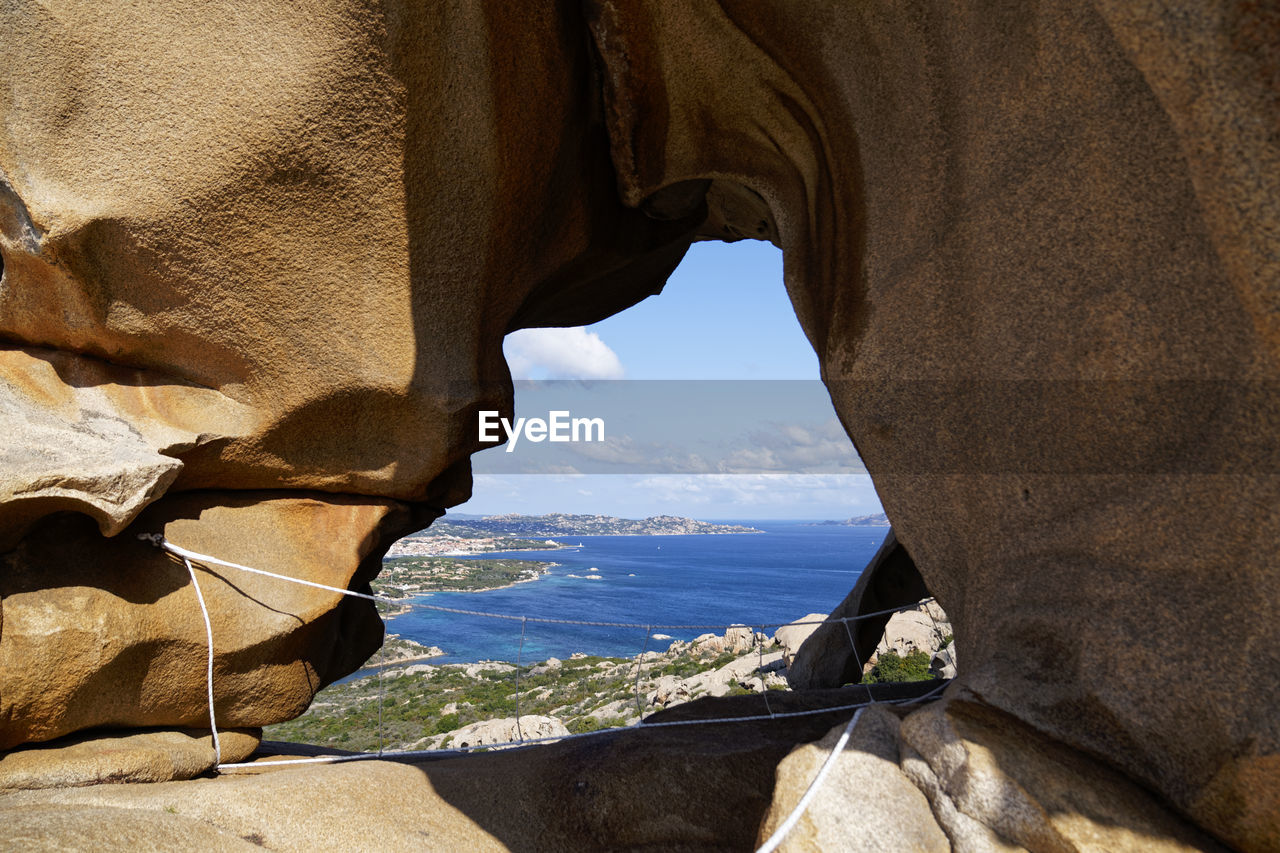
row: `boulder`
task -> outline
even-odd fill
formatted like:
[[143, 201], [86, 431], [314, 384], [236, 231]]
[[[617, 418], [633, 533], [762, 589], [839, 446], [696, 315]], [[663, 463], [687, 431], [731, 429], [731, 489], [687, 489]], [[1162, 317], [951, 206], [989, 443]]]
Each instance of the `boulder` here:
[[[77, 787], [106, 783], [153, 782], [189, 779], [213, 770], [217, 762], [211, 734], [193, 731], [160, 730], [131, 733], [76, 735], [46, 743], [31, 745], [0, 754], [0, 790]], [[239, 762], [249, 757], [260, 744], [261, 730], [221, 729], [219, 733], [220, 756], [223, 763]]]
[[525, 740], [560, 737], [570, 733], [558, 718], [539, 715], [524, 715], [518, 718], [506, 718], [482, 721], [465, 726], [450, 733], [443, 741], [446, 746], [457, 748], [501, 744]]
[[[177, 566], [136, 546], [135, 538], [187, 513], [179, 542], [221, 558], [360, 589], [391, 542], [470, 496], [469, 454], [479, 448], [475, 412], [491, 408], [511, 416], [511, 387], [501, 347], [505, 332], [525, 325], [592, 323], [658, 290], [683, 254], [702, 215], [658, 221], [618, 199], [582, 15], [531, 4], [497, 14], [470, 9], [445, 21], [320, 0], [305, 7], [271, 1], [247, 17], [189, 2], [145, 16], [118, 4], [47, 11], [37, 3], [6, 4], [0, 12], [6, 58], [0, 79], [7, 128], [0, 145], [0, 547], [5, 587], [0, 674], [0, 748], [92, 726], [195, 726], [202, 702], [202, 621]], [[212, 591], [227, 650], [217, 663], [222, 710], [232, 725], [255, 726], [301, 712], [317, 688], [358, 665], [376, 641], [377, 621], [368, 606], [312, 591], [232, 604]], [[308, 532], [288, 511], [250, 531], [218, 521], [220, 509], [278, 500], [333, 505]], [[42, 610], [67, 652], [30, 662], [45, 649], [30, 622]], [[485, 83], [500, 52], [531, 69], [494, 90]], [[525, 133], [534, 118], [557, 126], [555, 134]]]
[[774, 642], [782, 647], [782, 655], [785, 667], [790, 667], [800, 647], [827, 618], [827, 614], [817, 613], [811, 613], [790, 624], [778, 628], [773, 637]]
[[[200, 604], [184, 563], [131, 535], [104, 539], [85, 516], [68, 514], [40, 520], [14, 550], [0, 556], [3, 627], [0, 638], [0, 749], [58, 738], [83, 729], [152, 727], [207, 728], [209, 718], [206, 672], [208, 645]], [[372, 601], [196, 561], [196, 571], [213, 632], [215, 713], [220, 728], [250, 728], [287, 720], [303, 712], [318, 689], [359, 666], [379, 645], [383, 631]], [[385, 527], [402, 525], [405, 508], [396, 502], [296, 492], [191, 492], [167, 496], [142, 512], [136, 529], [161, 534], [183, 548], [340, 589], [365, 589], [380, 567], [379, 555], [370, 553]], [[192, 767], [188, 760], [175, 756], [174, 767]]]
[[[873, 706], [864, 711], [825, 782], [778, 850], [785, 852], [847, 850], [892, 852], [906, 850], [950, 853], [953, 846], [936, 821], [929, 802], [901, 769], [898, 732], [900, 719], [886, 708]], [[760, 827], [758, 843], [763, 844], [791, 814], [831, 754], [846, 725], [840, 723], [819, 740], [796, 748], [777, 766], [777, 781], [770, 807]]]
[[[930, 600], [919, 604], [915, 609], [894, 613], [886, 624], [885, 632], [872, 656], [864, 665], [864, 674], [873, 667], [881, 655], [891, 651], [903, 658], [917, 650], [926, 653], [933, 662], [945, 648], [951, 648], [952, 627], [941, 607], [934, 601]], [[954, 668], [954, 651], [948, 653], [948, 660]], [[938, 665], [947, 666], [947, 660]]]
[[711, 653], [719, 654], [725, 652], [725, 638], [719, 635], [709, 633], [705, 633], [696, 637], [690, 644], [701, 650]]
[[[0, 139], [0, 406], [6, 439], [0, 483], [0, 749], [97, 726], [187, 728], [201, 724], [203, 628], [183, 572], [133, 537], [159, 530], [206, 553], [362, 589], [389, 542], [467, 498], [478, 408], [513, 414], [501, 338], [522, 327], [592, 323], [658, 291], [693, 237], [771, 239], [785, 251], [787, 288], [839, 415], [874, 481], [898, 544], [842, 611], [863, 616], [918, 583], [947, 610], [974, 703], [1081, 756], [1093, 756], [1236, 848], [1265, 850], [1280, 836], [1280, 686], [1280, 623], [1275, 619], [1280, 493], [1280, 165], [1275, 10], [1268, 4], [1181, 0], [1026, 5], [976, 0], [719, 4], [686, 0], [601, 0], [389, 13], [379, 4], [263, 2], [249, 16], [195, 1], [141, 11], [129, 4], [3, 4], [5, 134]], [[220, 716], [244, 728], [299, 712], [319, 686], [363, 661], [379, 634], [371, 608], [330, 595], [212, 579]], [[867, 618], [842, 656], [836, 630], [816, 631], [791, 663], [792, 683], [811, 687], [854, 679], [884, 629]], [[1050, 817], [1022, 818], [1027, 798], [1009, 797], [1001, 830], [1040, 843], [1094, 805], [1060, 796]], [[953, 792], [933, 800], [938, 815], [980, 806]], [[1146, 827], [1139, 812], [1122, 810], [1100, 822]], [[940, 787], [959, 777], [920, 753]], [[1036, 758], [1015, 740], [1001, 767]], [[253, 505], [255, 524], [230, 523]]]
[[754, 632], [751, 628], [744, 626], [734, 626], [727, 629], [724, 636], [724, 651], [736, 654], [742, 654], [751, 649], [754, 643]]
[[787, 674], [789, 684], [796, 689], [839, 686], [860, 681], [867, 664], [879, 646], [895, 609], [914, 605], [929, 594], [918, 570], [907, 551], [898, 541], [894, 531], [890, 529], [877, 552], [860, 574], [854, 587], [842, 602], [824, 619], [827, 623], [816, 627], [803, 642], [795, 654]]
[[[493, 750], [461, 756], [266, 767], [184, 782], [0, 793], [0, 820], [7, 848], [47, 850], [70, 843], [77, 849], [182, 849], [196, 843], [218, 851], [242, 839], [270, 850], [421, 849], [428, 838], [432, 848], [471, 850], [547, 849], [750, 850], [774, 788], [776, 764], [798, 744], [821, 737], [843, 715], [829, 713], [793, 719], [790, 725], [759, 721], [707, 727], [633, 728], [598, 736], [512, 750]], [[759, 696], [679, 705], [682, 720], [763, 713]], [[801, 697], [780, 694], [774, 699], [782, 710], [816, 709], [849, 701], [848, 695]], [[173, 834], [187, 826], [194, 827], [187, 840]], [[291, 756], [264, 752], [263, 758], [281, 760]], [[290, 749], [301, 757], [313, 750]]]
[[954, 641], [934, 654], [930, 664], [931, 671], [936, 677], [944, 679], [954, 679], [958, 673]]
[[654, 692], [649, 695], [648, 700], [649, 705], [667, 706], [690, 700], [692, 695], [691, 691], [685, 681], [674, 676], [668, 675], [659, 678], [655, 686]]
[[718, 669], [693, 675], [681, 682], [689, 695], [723, 696], [735, 687], [756, 691], [767, 689], [767, 685], [786, 683], [776, 673], [783, 668], [781, 651], [773, 651], [762, 656], [748, 655], [729, 662]]
[[[1034, 7], [977, 0], [809, 4], [758, 3], [745, 7], [667, 0], [614, 0], [592, 4], [591, 28], [602, 58], [609, 125], [622, 196], [633, 204], [669, 199], [672, 188], [733, 182], [750, 190], [717, 220], [722, 237], [777, 234], [797, 315], [817, 353], [832, 400], [927, 591], [953, 620], [963, 681], [988, 703], [1073, 748], [1105, 758], [1226, 842], [1245, 849], [1269, 849], [1280, 834], [1280, 684], [1253, 673], [1280, 671], [1275, 555], [1280, 538], [1280, 393], [1280, 156], [1274, 8], [1227, 2], [1103, 2]], [[834, 667], [808, 683], [843, 683], [851, 673]]]
[[1159, 851], [1217, 851], [1225, 849], [1168, 807], [1167, 803], [1113, 768], [1050, 739], [960, 690], [951, 690], [947, 699], [906, 715], [898, 734], [901, 771], [926, 795], [939, 822], [958, 849], [983, 849]]

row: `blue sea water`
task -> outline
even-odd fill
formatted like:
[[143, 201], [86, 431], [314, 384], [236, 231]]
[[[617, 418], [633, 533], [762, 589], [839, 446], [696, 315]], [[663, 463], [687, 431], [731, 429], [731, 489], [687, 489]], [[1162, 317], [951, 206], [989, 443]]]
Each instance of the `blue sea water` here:
[[[793, 621], [809, 613], [827, 613], [845, 597], [885, 536], [887, 528], [812, 526], [792, 521], [740, 521], [764, 533], [678, 536], [611, 536], [553, 537], [558, 542], [582, 547], [555, 551], [507, 552], [502, 556], [559, 563], [540, 579], [499, 590], [464, 593], [436, 593], [414, 600], [434, 605], [520, 616], [575, 620], [639, 623], [677, 639], [690, 639], [707, 630], [660, 627], [674, 625], [773, 625]], [[417, 610], [389, 619], [387, 631], [445, 650], [449, 654], [431, 663], [470, 662], [481, 660], [540, 661], [552, 656], [564, 658], [575, 652], [612, 656], [632, 656], [646, 649], [646, 630], [525, 622], [521, 649], [522, 622]], [[665, 650], [670, 640], [649, 639], [647, 649]], [[582, 577], [598, 573], [599, 581]]]

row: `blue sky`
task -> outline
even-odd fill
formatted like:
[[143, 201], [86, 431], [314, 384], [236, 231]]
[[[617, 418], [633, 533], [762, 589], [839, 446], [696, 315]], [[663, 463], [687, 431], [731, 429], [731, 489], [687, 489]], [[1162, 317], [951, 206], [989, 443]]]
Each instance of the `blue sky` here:
[[[618, 458], [681, 457], [679, 465], [581, 465], [563, 455], [571, 448], [519, 443], [511, 455], [498, 447], [475, 456], [476, 481], [473, 499], [454, 511], [477, 514], [567, 512], [639, 517], [664, 513], [702, 518], [839, 518], [881, 511], [873, 489], [843, 437], [818, 378], [818, 360], [797, 322], [783, 285], [781, 252], [767, 242], [745, 241], [695, 243], [661, 293], [603, 322], [581, 328], [523, 330], [508, 337], [505, 351], [515, 379], [659, 380], [795, 380], [791, 382], [646, 383], [610, 382], [585, 385], [596, 395], [574, 396], [574, 416], [633, 389], [635, 398], [647, 400], [674, 387], [667, 403], [644, 403], [649, 417], [611, 417], [610, 451]], [[547, 412], [546, 400], [534, 392], [546, 385], [517, 382], [516, 416], [535, 416]], [[668, 413], [681, 430], [689, 437], [673, 442], [657, 423]], [[749, 399], [758, 421], [746, 416], [735, 395]], [[554, 474], [506, 473], [513, 470], [557, 470]], [[584, 447], [598, 459], [606, 448]], [[549, 383], [554, 389], [574, 383]]]

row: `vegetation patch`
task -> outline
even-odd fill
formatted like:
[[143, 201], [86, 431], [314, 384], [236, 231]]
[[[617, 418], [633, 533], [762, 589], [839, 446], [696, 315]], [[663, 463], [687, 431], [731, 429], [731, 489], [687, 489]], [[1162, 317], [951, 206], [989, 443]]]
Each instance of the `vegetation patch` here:
[[516, 583], [537, 579], [555, 564], [539, 561], [511, 559], [467, 559], [433, 556], [392, 557], [384, 561], [382, 573], [370, 584], [376, 594], [389, 598], [405, 598], [429, 592], [444, 591], [479, 591], [506, 587]]
[[[450, 732], [477, 722], [530, 715], [556, 717], [573, 733], [634, 724], [646, 713], [677, 699], [657, 700], [658, 680], [666, 676], [692, 679], [736, 663], [735, 670], [752, 673], [760, 653], [753, 648], [738, 654], [723, 652], [712, 644], [674, 643], [667, 652], [632, 658], [575, 655], [564, 661], [548, 661], [519, 668], [518, 694], [516, 666], [501, 662], [397, 665], [377, 674], [322, 689], [307, 712], [295, 720], [266, 727], [265, 738], [363, 751], [436, 748]], [[691, 686], [679, 701], [709, 691], [715, 695], [750, 693], [738, 680], [764, 681], [759, 675], [723, 677], [704, 687]], [[771, 688], [783, 686], [773, 674]], [[379, 718], [383, 735], [379, 743]]]
[[879, 656], [877, 662], [863, 679], [863, 683], [906, 682], [929, 680], [937, 677], [930, 669], [931, 656], [926, 652], [916, 648], [904, 657], [892, 650], [887, 651]]

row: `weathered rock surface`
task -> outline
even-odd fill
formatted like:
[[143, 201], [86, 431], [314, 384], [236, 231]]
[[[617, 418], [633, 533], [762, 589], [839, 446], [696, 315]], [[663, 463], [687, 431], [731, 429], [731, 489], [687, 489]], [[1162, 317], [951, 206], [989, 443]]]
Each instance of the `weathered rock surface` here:
[[[268, 1], [249, 13], [187, 1], [144, 15], [125, 3], [3, 6], [0, 113], [0, 551], [4, 552], [4, 627], [0, 641], [0, 748], [92, 726], [194, 725], [203, 702], [201, 619], [178, 566], [138, 548], [131, 538], [186, 514], [178, 542], [219, 557], [344, 586], [362, 586], [381, 549], [468, 497], [476, 410], [512, 407], [502, 336], [522, 324], [595, 321], [659, 289], [686, 249], [700, 217], [660, 222], [620, 202], [594, 89], [589, 42], [578, 7], [454, 8], [444, 17], [322, 0]], [[256, 726], [301, 710], [316, 690], [376, 644], [377, 621], [368, 605], [274, 587], [256, 600], [215, 587], [215, 628], [222, 641], [217, 682], [228, 724]], [[332, 514], [276, 513], [252, 529], [216, 522], [220, 509], [267, 495], [334, 504]], [[517, 61], [524, 71], [492, 87], [490, 72]], [[53, 516], [65, 511], [89, 517], [95, 525]], [[544, 120], [557, 132], [529, 132]]]
[[[217, 763], [212, 736], [207, 732], [160, 730], [116, 735], [97, 733], [74, 736], [44, 744], [31, 745], [0, 754], [0, 790], [79, 787], [105, 783], [154, 782], [189, 779], [212, 770]], [[219, 736], [220, 761], [227, 763], [242, 761], [253, 753], [260, 743], [260, 730], [220, 729]]]
[[[1277, 10], [1252, 3], [1075, 3], [1034, 8], [989, 2], [821, 4], [798, 15], [791, 4], [720, 5], [662, 0], [615, 0], [600, 4], [592, 25], [604, 61], [614, 154], [624, 198], [638, 204], [670, 187], [731, 176], [763, 199], [786, 257], [787, 284], [841, 418], [874, 480], [895, 535], [955, 625], [960, 677], [988, 702], [1063, 743], [1109, 760], [1226, 841], [1246, 849], [1274, 849], [1280, 787], [1280, 682], [1249, 673], [1280, 671], [1280, 580], [1274, 558], [1280, 538], [1280, 393], [1280, 261], [1280, 89], [1275, 85]], [[1229, 648], [1237, 665], [1209, 662]]]
[[[847, 711], [818, 716], [712, 726], [634, 729], [549, 745], [424, 761], [368, 761], [243, 771], [225, 777], [148, 785], [116, 785], [0, 793], [0, 819], [17, 849], [54, 849], [72, 839], [81, 847], [163, 847], [175, 827], [189, 821], [200, 828], [192, 837], [214, 849], [235, 849], [241, 839], [275, 850], [415, 847], [426, 838], [452, 849], [751, 849], [795, 804], [847, 721]], [[1220, 850], [1217, 845], [1150, 794], [1112, 769], [1037, 734], [1011, 718], [966, 700], [924, 708], [876, 706], [864, 712], [832, 775], [784, 850], [929, 850]], [[654, 719], [677, 720], [762, 713], [760, 696], [689, 703]], [[862, 690], [780, 694], [774, 700], [783, 711], [846, 704]]]
[[553, 717], [538, 715], [524, 715], [519, 718], [506, 718], [483, 721], [458, 729], [441, 739], [441, 747], [469, 747], [516, 742], [522, 737], [527, 740], [566, 736], [570, 733], [561, 721]]
[[[203, 727], [208, 725], [206, 685], [207, 638], [199, 604], [186, 567], [173, 557], [127, 534], [95, 542], [92, 522], [80, 515], [54, 515], [36, 525], [16, 548], [0, 558], [0, 748], [56, 738], [83, 729], [101, 727]], [[216, 566], [196, 569], [213, 630], [215, 711], [221, 727], [251, 727], [292, 718], [305, 709], [317, 689], [359, 666], [376, 649], [383, 632], [372, 602]], [[144, 511], [137, 525], [194, 551], [339, 588], [365, 586], [381, 565], [375, 548], [385, 527], [401, 525], [407, 509], [394, 501], [351, 500], [319, 493], [194, 491], [174, 495]]]
[[821, 613], [811, 613], [788, 625], [776, 629], [773, 640], [781, 646], [782, 658], [786, 667], [791, 667], [798, 651], [806, 640], [816, 631], [827, 618], [827, 614]]
[[860, 681], [867, 664], [883, 640], [885, 631], [896, 609], [915, 604], [930, 594], [914, 563], [891, 529], [847, 596], [809, 635], [796, 652], [787, 672], [788, 683], [795, 689], [835, 687]]
[[[584, 4], [454, 5], [430, 15], [372, 5], [268, 0], [246, 14], [215, 4], [5, 4], [0, 147], [0, 405], [7, 440], [0, 484], [2, 745], [53, 737], [88, 726], [198, 726], [202, 710], [201, 629], [184, 576], [129, 537], [176, 525], [206, 553], [360, 585], [387, 542], [466, 498], [476, 408], [511, 409], [500, 339], [512, 328], [593, 321], [657, 290], [693, 235], [772, 238], [785, 250], [787, 287], [841, 418], [873, 478], [907, 563], [870, 577], [920, 579], [954, 622], [962, 683], [1025, 730], [1105, 763], [1072, 765], [1092, 784], [1115, 768], [1239, 849], [1273, 850], [1280, 835], [1280, 682], [1263, 675], [1280, 671], [1280, 513], [1280, 164], [1277, 11], [1268, 4], [1179, 0], [1031, 5], [971, 0], [720, 4], [687, 0], [601, 0]], [[221, 714], [246, 727], [292, 712], [377, 641], [373, 614], [335, 598], [252, 588], [252, 599], [212, 581], [217, 621], [234, 626], [220, 655]], [[1063, 823], [1095, 806], [1062, 793], [1051, 817], [1025, 817], [1019, 797], [990, 802], [991, 825], [1034, 842], [1073, 837]], [[843, 683], [850, 660], [822, 630], [796, 655], [793, 684]], [[957, 777], [913, 739], [946, 796], [933, 798], [937, 814], [987, 809], [946, 788]], [[263, 506], [260, 526], [222, 523], [242, 499]], [[272, 509], [278, 501], [313, 501], [324, 522]], [[1015, 739], [1000, 769], [1036, 755]], [[871, 611], [866, 587], [848, 605], [849, 616]]]
[[[884, 635], [870, 659], [864, 664], [864, 674], [877, 663], [881, 655], [891, 651], [903, 658], [915, 651], [924, 652], [933, 661], [945, 647], [949, 647], [952, 636], [952, 627], [945, 613], [935, 600], [921, 603], [917, 608], [893, 614], [886, 625]], [[949, 654], [942, 666], [949, 664], [954, 668], [954, 654]]]
[[[892, 711], [874, 706], [865, 710], [825, 782], [779, 850], [820, 852], [837, 850], [882, 851], [886, 853], [905, 850], [951, 853], [952, 846], [934, 818], [929, 801], [901, 770], [898, 730], [901, 722]], [[797, 748], [779, 763], [771, 807], [760, 828], [759, 842], [764, 843], [793, 811], [834, 748], [846, 725], [838, 725], [820, 740]]]
[[1203, 851], [1224, 849], [1146, 790], [1113, 769], [1039, 733], [953, 688], [950, 695], [962, 698], [932, 704], [905, 717], [898, 735], [902, 771], [926, 794], [939, 821], [958, 849], [1099, 850], [1132, 851]]
[[[681, 694], [694, 695], [722, 696], [734, 688], [756, 691], [766, 690], [771, 685], [782, 685], [786, 682], [778, 673], [783, 667], [781, 651], [772, 651], [762, 655], [748, 655], [731, 662], [715, 670], [699, 673], [681, 680], [679, 688], [673, 693], [673, 698], [678, 698]], [[670, 700], [662, 704], [673, 704]]]
[[[874, 705], [863, 712], [826, 782], [780, 850], [798, 851], [847, 850], [912, 850], [1005, 851], [1027, 850], [1202, 851], [1224, 849], [1158, 799], [1113, 769], [1051, 740], [970, 697], [935, 702], [919, 710]], [[801, 798], [844, 729], [843, 723], [816, 742], [799, 747], [780, 763], [772, 805], [761, 826], [760, 841], [769, 836]]]
[[242, 837], [210, 825], [207, 821], [181, 816], [159, 808], [139, 809], [129, 805], [106, 807], [87, 805], [74, 806], [36, 804], [6, 811], [6, 846], [12, 851], [31, 851], [110, 849], [129, 849], [155, 851], [187, 849], [218, 851], [261, 851], [260, 836], [250, 835]]
[[[150, 785], [106, 785], [87, 788], [0, 794], [0, 826], [23, 828], [23, 849], [56, 849], [63, 838], [74, 839], [81, 848], [162, 848], [177, 821], [202, 824], [194, 841], [221, 850], [219, 838], [248, 839], [270, 850], [400, 849], [551, 850], [620, 849], [701, 850], [750, 849], [774, 786], [774, 767], [797, 743], [818, 738], [844, 715], [838, 713], [792, 719], [792, 723], [750, 722], [710, 727], [636, 728], [597, 737], [427, 761], [371, 761], [265, 769], [216, 778]], [[759, 696], [681, 705], [682, 719], [763, 713]], [[849, 695], [832, 690], [821, 697], [779, 696], [776, 700], [784, 710], [815, 708], [851, 701]]]

